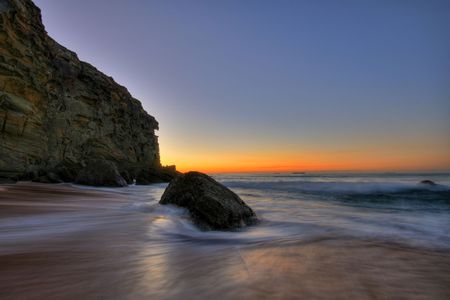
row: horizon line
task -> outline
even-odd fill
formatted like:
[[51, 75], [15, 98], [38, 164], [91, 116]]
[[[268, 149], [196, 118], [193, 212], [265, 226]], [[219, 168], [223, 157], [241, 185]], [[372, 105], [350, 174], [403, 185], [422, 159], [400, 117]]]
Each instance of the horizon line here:
[[259, 171], [253, 170], [254, 171], [248, 170], [243, 171], [235, 170], [236, 171], [228, 170], [224, 171], [202, 170], [198, 170], [192, 169], [194, 170], [179, 171], [183, 173], [192, 172], [201, 172], [209, 174], [296, 174], [300, 175], [303, 174], [338, 173], [343, 173], [376, 174], [433, 174], [450, 174], [450, 170], [314, 170], [309, 171], [297, 170], [288, 171], [284, 170], [282, 171], [272, 170]]

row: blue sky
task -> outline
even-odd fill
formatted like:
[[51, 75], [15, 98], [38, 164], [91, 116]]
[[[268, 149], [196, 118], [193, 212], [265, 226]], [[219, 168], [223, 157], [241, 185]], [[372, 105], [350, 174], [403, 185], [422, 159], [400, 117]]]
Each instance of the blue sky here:
[[51, 36], [127, 88], [160, 123], [160, 139], [163, 163], [178, 163], [183, 169], [226, 170], [222, 165], [235, 166], [237, 170], [250, 170], [259, 164], [263, 167], [289, 166], [292, 161], [292, 168], [337, 169], [450, 169], [450, 1], [252, 1], [177, 1], [35, 0], [36, 4], [42, 9], [44, 25]]

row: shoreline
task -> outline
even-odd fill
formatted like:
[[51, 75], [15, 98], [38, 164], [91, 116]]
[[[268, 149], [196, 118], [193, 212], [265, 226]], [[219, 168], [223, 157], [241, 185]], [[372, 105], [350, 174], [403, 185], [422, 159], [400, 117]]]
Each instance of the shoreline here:
[[[78, 188], [70, 185], [49, 185], [33, 183], [23, 183], [16, 185], [0, 186], [0, 245], [0, 294], [6, 299], [24, 298], [29, 299], [80, 299], [112, 298], [131, 299], [142, 298], [175, 299], [182, 297], [229, 299], [269, 299], [273, 298], [290, 299], [296, 294], [305, 299], [371, 299], [375, 298], [392, 299], [444, 299], [450, 297], [450, 254], [446, 252], [379, 241], [351, 238], [327, 239], [283, 244], [275, 242], [258, 243], [245, 246], [202, 244], [188, 238], [184, 243], [155, 238], [154, 229], [163, 228], [166, 221], [164, 215], [154, 217], [142, 211], [122, 210], [124, 206], [132, 201], [125, 196], [117, 193]], [[5, 220], [17, 218], [24, 221], [33, 217], [50, 219], [59, 216], [68, 222], [63, 224], [68, 230], [52, 234], [51, 226], [61, 229], [61, 223], [35, 223], [38, 235], [18, 241], [24, 232], [14, 235], [15, 228], [5, 227]], [[70, 227], [81, 224], [87, 226], [70, 231]], [[5, 243], [8, 232], [12, 237], [11, 244]], [[40, 234], [41, 229], [50, 235]]]

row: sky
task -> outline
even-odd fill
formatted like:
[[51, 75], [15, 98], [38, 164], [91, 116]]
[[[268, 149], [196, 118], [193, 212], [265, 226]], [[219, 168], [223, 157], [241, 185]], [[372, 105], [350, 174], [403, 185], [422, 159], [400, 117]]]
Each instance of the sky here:
[[56, 41], [77, 53], [80, 59], [89, 62], [127, 88], [160, 123], [159, 137], [162, 164], [176, 164], [181, 171], [195, 170], [207, 172], [322, 171], [450, 171], [450, 1], [391, 0], [387, 1], [266, 0], [127, 0], [34, 0], [41, 9], [46, 30]]

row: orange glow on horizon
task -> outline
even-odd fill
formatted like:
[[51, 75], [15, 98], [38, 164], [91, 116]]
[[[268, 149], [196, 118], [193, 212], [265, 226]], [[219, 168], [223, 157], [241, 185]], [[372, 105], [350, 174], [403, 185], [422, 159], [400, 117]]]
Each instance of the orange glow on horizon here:
[[179, 171], [184, 172], [193, 170], [208, 173], [270, 172], [318, 172], [322, 171], [387, 172], [446, 172], [450, 171], [450, 139], [440, 139], [431, 135], [424, 136], [419, 139], [414, 135], [395, 139], [382, 136], [367, 138], [354, 138], [348, 137], [321, 143], [317, 141], [283, 140], [269, 142], [259, 139], [254, 136], [245, 141], [239, 140], [219, 139], [206, 137], [201, 138], [194, 135], [190, 138], [166, 139], [160, 141], [161, 162], [165, 165], [176, 165]]
[[320, 154], [304, 154], [300, 156], [294, 155], [282, 155], [278, 156], [272, 155], [220, 155], [216, 154], [206, 155], [191, 155], [191, 157], [179, 157], [167, 160], [163, 160], [163, 164], [172, 164], [176, 162], [177, 169], [182, 172], [193, 171], [193, 170], [208, 173], [247, 173], [270, 172], [303, 172], [348, 171], [362, 172], [403, 171], [450, 171], [450, 158], [444, 154], [427, 157], [405, 154], [400, 156], [390, 155], [380, 155], [376, 156], [362, 153], [353, 153], [349, 151], [348, 153]]
[[446, 167], [442, 168], [438, 166], [434, 167], [426, 167], [416, 166], [418, 167], [402, 166], [397, 167], [395, 166], [390, 167], [386, 166], [379, 167], [363, 166], [356, 164], [354, 166], [350, 164], [342, 167], [335, 167], [332, 165], [322, 165], [305, 167], [304, 165], [297, 165], [293, 164], [288, 166], [265, 166], [261, 167], [239, 166], [231, 166], [225, 167], [219, 166], [215, 167], [203, 166], [192, 166], [180, 164], [180, 168], [177, 164], [177, 170], [181, 172], [197, 171], [210, 174], [221, 173], [260, 173], [281, 172], [279, 173], [288, 172], [450, 172], [450, 167]]

